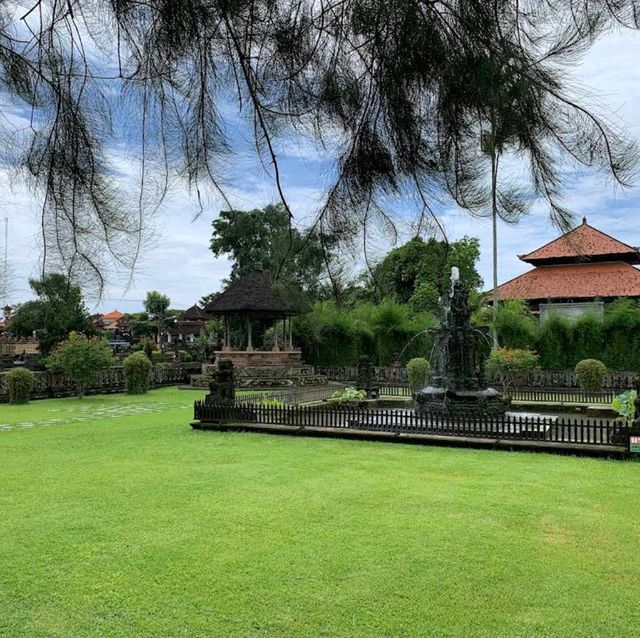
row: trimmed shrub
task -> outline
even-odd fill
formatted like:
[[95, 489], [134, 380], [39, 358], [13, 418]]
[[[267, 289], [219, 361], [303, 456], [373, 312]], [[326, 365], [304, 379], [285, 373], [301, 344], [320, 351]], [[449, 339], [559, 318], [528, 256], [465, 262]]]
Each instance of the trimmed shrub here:
[[412, 390], [416, 391], [426, 386], [427, 382], [431, 375], [431, 367], [428, 360], [424, 358], [413, 358], [407, 364], [407, 376]]
[[138, 352], [128, 356], [124, 359], [123, 366], [125, 378], [125, 383], [126, 389], [129, 394], [145, 394], [149, 388], [149, 374], [151, 370], [151, 363], [146, 355], [142, 352]]
[[584, 359], [577, 364], [574, 371], [581, 389], [585, 391], [592, 392], [602, 391], [604, 380], [607, 370], [606, 366], [600, 361], [596, 359]]
[[29, 397], [34, 384], [34, 375], [30, 370], [23, 368], [14, 368], [5, 374], [5, 381], [8, 389], [9, 403], [14, 404], [25, 404], [29, 402]]
[[486, 372], [489, 378], [497, 382], [501, 385], [503, 393], [508, 396], [510, 390], [522, 375], [536, 367], [538, 363], [538, 357], [533, 351], [520, 349], [499, 348], [492, 351], [486, 365]]

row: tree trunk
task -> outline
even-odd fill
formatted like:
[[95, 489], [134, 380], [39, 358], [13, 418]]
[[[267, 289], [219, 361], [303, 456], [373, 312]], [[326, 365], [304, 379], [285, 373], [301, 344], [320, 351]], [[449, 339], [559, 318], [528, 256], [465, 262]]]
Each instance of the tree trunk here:
[[498, 282], [498, 259], [497, 236], [498, 208], [497, 210], [497, 186], [498, 158], [496, 152], [495, 145], [492, 145], [491, 153], [492, 207], [492, 224], [493, 256], [493, 292], [492, 290], [493, 316], [492, 334], [493, 340], [493, 349], [499, 348], [497, 329], [497, 320], [499, 305]]

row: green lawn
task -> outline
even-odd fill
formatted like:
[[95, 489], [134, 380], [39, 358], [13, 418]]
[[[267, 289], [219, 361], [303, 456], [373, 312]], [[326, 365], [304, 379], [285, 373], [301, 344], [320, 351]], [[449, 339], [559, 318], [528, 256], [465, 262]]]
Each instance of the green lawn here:
[[43, 401], [20, 407], [0, 406], [0, 637], [235, 636], [306, 637], [447, 636], [638, 636], [640, 625], [640, 464], [539, 454], [482, 451], [234, 433], [193, 432], [188, 426], [194, 393], [165, 388], [143, 397], [109, 396]]

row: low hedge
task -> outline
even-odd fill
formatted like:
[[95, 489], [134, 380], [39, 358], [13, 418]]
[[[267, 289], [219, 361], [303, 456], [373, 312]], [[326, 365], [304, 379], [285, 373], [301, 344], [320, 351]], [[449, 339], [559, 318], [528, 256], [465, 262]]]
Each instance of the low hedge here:
[[596, 359], [584, 359], [577, 364], [574, 371], [580, 387], [583, 391], [592, 392], [598, 392], [602, 390], [607, 370], [606, 366], [600, 361]]
[[7, 386], [9, 401], [12, 404], [25, 404], [29, 402], [29, 397], [34, 385], [34, 375], [30, 370], [23, 368], [14, 368], [5, 375], [5, 381]]
[[126, 357], [123, 362], [126, 389], [129, 394], [143, 394], [147, 392], [149, 388], [149, 376], [152, 365], [150, 360], [144, 352], [136, 352]]

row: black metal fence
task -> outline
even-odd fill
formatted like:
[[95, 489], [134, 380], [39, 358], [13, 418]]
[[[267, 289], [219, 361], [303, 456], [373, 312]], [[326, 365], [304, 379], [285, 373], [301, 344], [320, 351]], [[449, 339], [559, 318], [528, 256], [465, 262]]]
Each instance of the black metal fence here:
[[[579, 383], [573, 371], [556, 371], [534, 370], [520, 376], [516, 381], [517, 387], [545, 389], [549, 388], [579, 389]], [[637, 372], [627, 371], [610, 371], [605, 376], [603, 388], [617, 393], [635, 386], [638, 376]], [[386, 385], [405, 384], [408, 380], [405, 367], [374, 367], [374, 378], [377, 383]], [[326, 367], [316, 366], [316, 373], [325, 375], [328, 379], [351, 384], [358, 379], [358, 368], [351, 366], [340, 366]]]
[[289, 405], [295, 405], [325, 400], [329, 398], [336, 392], [343, 390], [344, 387], [337, 385], [325, 386], [292, 386], [288, 388], [280, 390], [252, 391], [245, 391], [241, 390], [237, 391], [239, 402], [257, 404], [268, 402], [280, 402]]
[[[587, 392], [572, 388], [540, 388], [536, 387], [524, 388], [508, 389], [508, 393], [515, 402], [522, 402], [579, 405], [592, 405], [609, 406], [617, 392], [612, 390], [605, 390], [601, 392]], [[266, 391], [239, 391], [239, 400], [245, 402], [258, 403], [270, 400], [292, 405], [317, 401], [322, 401], [329, 398], [337, 391], [342, 390], [346, 386], [331, 385], [327, 386], [313, 386], [305, 387], [293, 386], [282, 390]], [[379, 395], [381, 399], [390, 398], [411, 398], [413, 394], [412, 388], [407, 384], [396, 383], [392, 385], [379, 385]]]
[[508, 392], [514, 400], [530, 402], [570, 404], [574, 403], [583, 404], [610, 405], [614, 398], [621, 391], [611, 390], [604, 390], [600, 392], [587, 392], [579, 389], [569, 388], [544, 388], [534, 387], [526, 388], [518, 387]]
[[400, 410], [352, 406], [311, 406], [289, 405], [272, 406], [247, 403], [208, 403], [197, 401], [194, 406], [195, 419], [203, 423], [219, 423], [275, 425], [285, 425], [300, 429], [313, 428], [342, 431], [347, 429], [396, 434], [422, 434], [506, 441], [544, 442], [558, 444], [596, 446], [625, 446], [628, 442], [628, 429], [621, 424], [604, 419], [574, 419], [547, 417], [524, 418], [515, 416], [469, 417], [417, 413], [412, 410]]
[[[609, 406], [618, 392], [613, 390], [606, 390], [599, 392], [587, 392], [572, 388], [557, 388], [520, 387], [509, 389], [506, 393], [514, 400], [520, 402], [595, 405], [605, 405]], [[407, 385], [397, 385], [389, 386], [381, 385], [379, 389], [380, 397], [412, 397], [412, 389]]]

